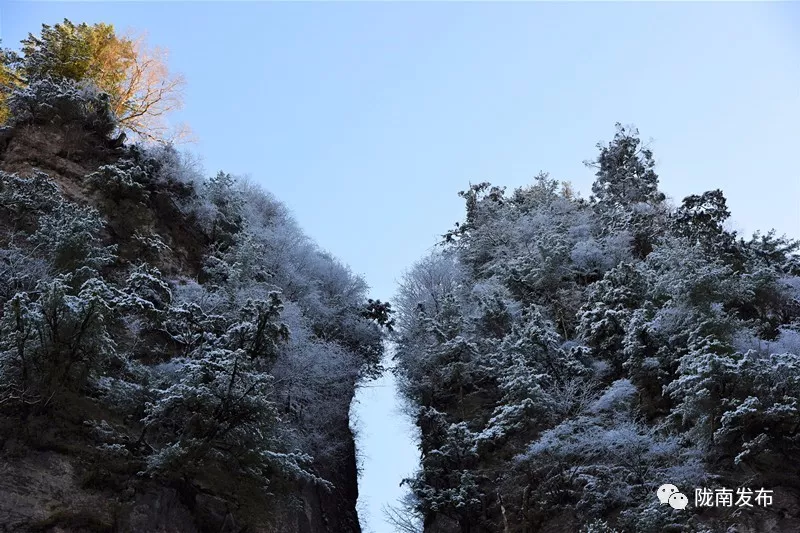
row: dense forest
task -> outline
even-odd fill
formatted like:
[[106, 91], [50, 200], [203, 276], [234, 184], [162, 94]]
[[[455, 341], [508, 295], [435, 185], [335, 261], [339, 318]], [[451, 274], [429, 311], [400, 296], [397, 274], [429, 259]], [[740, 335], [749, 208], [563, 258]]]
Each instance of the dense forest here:
[[[589, 163], [596, 175], [589, 198], [545, 174], [511, 193], [485, 182], [461, 192], [467, 214], [401, 280], [394, 305], [368, 298], [366, 282], [305, 236], [284, 205], [252, 182], [223, 172], [208, 177], [196, 162], [171, 144], [186, 132], [163, 121], [168, 112], [180, 107], [181, 77], [170, 74], [159, 53], [103, 24], [77, 24], [64, 20], [0, 55], [0, 532], [358, 533], [358, 467], [349, 410], [357, 385], [381, 373], [388, 340], [393, 346], [396, 379], [421, 435], [419, 471], [403, 482], [409, 493], [388, 515], [402, 533], [678, 533], [786, 532], [800, 527], [800, 243], [771, 232], [745, 237], [731, 230], [725, 196], [717, 189], [672, 202], [660, 190], [653, 154], [633, 127], [621, 127]], [[735, 492], [731, 505], [704, 505], [694, 498], [698, 489]], [[685, 493], [689, 506], [679, 510], [656, 497], [666, 483]], [[768, 488], [772, 498], [741, 505], [745, 492]]]
[[[405, 482], [410, 490], [403, 507], [392, 514], [399, 527], [408, 531], [477, 533], [482, 532], [759, 532], [800, 530], [800, 262], [797, 242], [769, 233], [742, 238], [725, 225], [730, 214], [721, 189], [689, 196], [673, 206], [660, 190], [652, 153], [633, 128], [618, 126], [616, 134], [588, 164], [596, 171], [590, 199], [581, 198], [569, 185], [540, 174], [532, 185], [508, 192], [484, 182], [460, 193], [466, 203], [466, 218], [443, 236], [441, 246], [406, 273], [398, 294], [397, 361], [402, 387], [421, 434], [421, 468]], [[774, 490], [772, 505], [721, 505], [712, 507], [695, 505], [695, 489], [760, 490]], [[660, 502], [655, 493], [662, 484], [673, 484], [689, 498], [689, 508], [680, 511]]]
[[166, 143], [125, 144], [123, 132], [149, 138], [119, 115], [137, 106], [100, 89], [90, 76], [98, 57], [111, 62], [98, 42], [117, 43], [108, 26], [77, 26], [67, 21], [28, 39], [22, 57], [6, 52], [4, 106], [6, 115], [0, 139], [0, 531], [261, 532], [357, 532], [357, 464], [348, 414], [356, 383], [379, 371], [385, 326], [391, 327], [388, 305], [366, 298], [366, 282], [307, 238], [280, 202], [250, 182], [221, 172], [207, 179], [194, 162]]

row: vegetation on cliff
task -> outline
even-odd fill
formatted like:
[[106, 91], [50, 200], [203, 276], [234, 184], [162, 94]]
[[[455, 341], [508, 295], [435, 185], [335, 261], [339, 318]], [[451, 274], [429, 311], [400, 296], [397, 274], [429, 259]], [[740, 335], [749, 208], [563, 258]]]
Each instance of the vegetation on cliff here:
[[[579, 198], [570, 187], [541, 174], [532, 185], [511, 192], [482, 182], [461, 193], [466, 202], [466, 219], [445, 235], [443, 245], [408, 272], [398, 295], [398, 373], [421, 430], [422, 469], [406, 482], [411, 491], [402, 517], [408, 525], [416, 517], [426, 532], [634, 531], [641, 533], [669, 531], [725, 531], [734, 524], [766, 532], [765, 516], [781, 531], [797, 530], [800, 435], [800, 266], [797, 242], [768, 233], [744, 239], [725, 227], [729, 212], [720, 189], [690, 196], [674, 207], [659, 190], [651, 151], [642, 144], [635, 129], [619, 126], [612, 142], [599, 145], [591, 198]], [[765, 488], [775, 491], [775, 507], [736, 514], [736, 508], [675, 510], [655, 499], [655, 490], [665, 482], [678, 486], [694, 501], [694, 487]]]
[[170, 73], [166, 63], [166, 50], [147, 46], [143, 36], [118, 35], [112, 25], [101, 23], [90, 25], [85, 23], [75, 24], [67, 19], [52, 26], [43, 23], [40, 35], [29, 34], [21, 43], [20, 51], [4, 50], [0, 54], [0, 123], [11, 118], [7, 99], [15, 89], [35, 85], [44, 80], [61, 83], [69, 80], [94, 89], [106, 95], [110, 112], [115, 116], [118, 127], [141, 141], [174, 141], [185, 137], [188, 133], [186, 126], [170, 127], [166, 119], [168, 114], [182, 107], [182, 92], [185, 82], [182, 76]]
[[[355, 511], [356, 466], [348, 411], [357, 380], [377, 373], [383, 352], [383, 328], [392, 324], [389, 304], [368, 299], [365, 282], [307, 238], [281, 203], [252, 183], [221, 172], [210, 178], [168, 144], [124, 145], [112, 138], [121, 128], [144, 134], [130, 119], [131, 100], [116, 91], [128, 73], [130, 42], [118, 39], [109, 26], [76, 26], [68, 21], [24, 42], [23, 83], [5, 86], [6, 124], [0, 133], [0, 445], [6, 474], [0, 488], [0, 523], [14, 532], [43, 529], [110, 531], [276, 531], [360, 531]], [[60, 470], [43, 464], [55, 462], [69, 470], [67, 494], [49, 491]], [[19, 481], [34, 474], [51, 481], [35, 486]]]

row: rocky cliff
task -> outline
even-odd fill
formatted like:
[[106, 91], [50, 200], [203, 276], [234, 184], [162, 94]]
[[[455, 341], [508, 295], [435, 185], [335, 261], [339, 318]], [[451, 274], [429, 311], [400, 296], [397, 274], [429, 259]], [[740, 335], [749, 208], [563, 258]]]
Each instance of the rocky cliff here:
[[[0, 405], [0, 532], [262, 532], [267, 533], [358, 532], [356, 457], [348, 413], [357, 380], [374, 369], [381, 355], [381, 332], [364, 308], [364, 283], [302, 235], [281, 204], [256, 187], [224, 174], [208, 181], [171, 148], [117, 146], [80, 118], [30, 117], [12, 124], [0, 132], [0, 280], [3, 332]], [[92, 227], [81, 214], [100, 222]]]

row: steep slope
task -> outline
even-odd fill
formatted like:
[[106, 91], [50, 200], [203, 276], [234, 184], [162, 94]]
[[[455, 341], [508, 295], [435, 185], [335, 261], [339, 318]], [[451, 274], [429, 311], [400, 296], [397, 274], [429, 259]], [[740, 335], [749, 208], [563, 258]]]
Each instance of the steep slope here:
[[385, 323], [385, 306], [366, 300], [366, 284], [304, 236], [283, 206], [259, 188], [221, 172], [209, 180], [170, 147], [116, 146], [110, 136], [114, 123], [101, 97], [69, 82], [48, 82], [19, 91], [9, 99], [13, 119], [0, 133], [0, 472], [0, 531], [231, 532], [360, 532], [356, 511], [357, 470], [348, 410], [358, 380], [375, 372], [382, 353], [381, 322]]
[[[601, 147], [590, 201], [577, 197], [569, 187], [544, 176], [511, 194], [485, 183], [465, 190], [466, 220], [445, 235], [443, 247], [410, 271], [398, 296], [398, 364], [405, 394], [415, 406], [421, 434], [422, 468], [408, 483], [413, 501], [407, 516], [423, 522], [425, 533], [539, 532], [787, 532], [800, 530], [800, 265], [797, 242], [767, 234], [744, 240], [724, 228], [729, 213], [721, 190], [690, 196], [673, 209], [659, 190], [651, 152], [641, 146], [636, 132], [620, 127], [613, 141]], [[681, 511], [658, 501], [655, 491], [669, 482], [688, 496], [689, 507]], [[712, 500], [695, 500], [697, 490], [709, 491]], [[760, 489], [770, 490], [771, 500], [755, 497]], [[725, 488], [734, 500], [717, 499]]]

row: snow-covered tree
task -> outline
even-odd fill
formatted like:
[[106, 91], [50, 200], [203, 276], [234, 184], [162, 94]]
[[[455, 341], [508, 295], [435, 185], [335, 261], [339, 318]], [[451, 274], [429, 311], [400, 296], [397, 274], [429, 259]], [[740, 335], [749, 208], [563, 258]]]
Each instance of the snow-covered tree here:
[[41, 282], [32, 293], [20, 292], [5, 303], [0, 328], [2, 339], [0, 343], [0, 373], [3, 377], [2, 403], [18, 403], [36, 405], [38, 409], [44, 409], [59, 393], [69, 390], [80, 390], [90, 376], [96, 375], [108, 360], [115, 356], [115, 344], [109, 333], [108, 327], [116, 305], [114, 292], [103, 281], [93, 278], [83, 283], [78, 291], [73, 290], [70, 275], [62, 275], [51, 280]]
[[664, 195], [658, 188], [659, 179], [655, 171], [655, 164], [652, 151], [641, 143], [638, 130], [632, 127], [625, 127], [618, 123], [614, 139], [606, 145], [598, 144], [599, 154], [595, 160], [587, 163], [591, 167], [596, 169], [596, 179], [592, 186], [592, 201], [596, 211], [603, 220], [606, 233], [614, 233], [624, 229], [631, 234], [634, 253], [640, 257], [645, 257], [651, 250], [662, 222]]
[[729, 212], [721, 190], [688, 196], [678, 208], [671, 208], [659, 190], [653, 154], [643, 146], [636, 130], [619, 126], [613, 141], [599, 147], [592, 198], [585, 202], [567, 186], [540, 174], [533, 184], [509, 193], [483, 182], [460, 194], [466, 200], [466, 219], [445, 235], [444, 247], [412, 269], [401, 284], [398, 299], [397, 358], [401, 389], [411, 402], [422, 434], [422, 469], [412, 484], [430, 531], [456, 531], [465, 519], [453, 505], [470, 506], [454, 495], [476, 495], [472, 527], [480, 531], [628, 531], [703, 530], [704, 515], [675, 514], [651, 495], [666, 480], [684, 486], [724, 482], [729, 485], [785, 483], [798, 469], [787, 466], [797, 451], [800, 307], [797, 242], [771, 233], [744, 241], [725, 228]]

